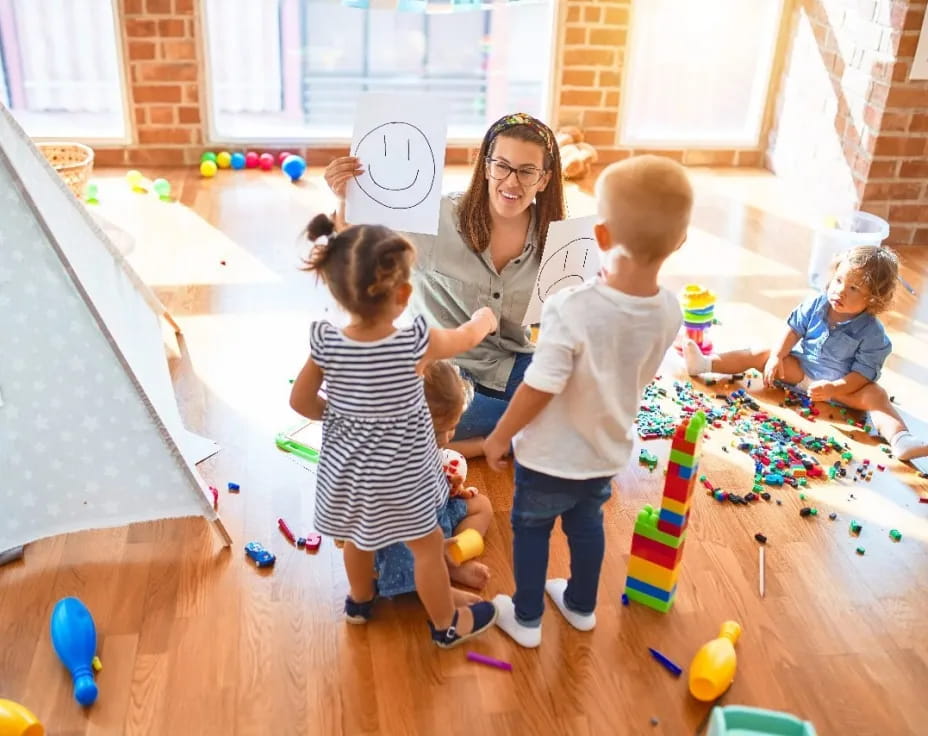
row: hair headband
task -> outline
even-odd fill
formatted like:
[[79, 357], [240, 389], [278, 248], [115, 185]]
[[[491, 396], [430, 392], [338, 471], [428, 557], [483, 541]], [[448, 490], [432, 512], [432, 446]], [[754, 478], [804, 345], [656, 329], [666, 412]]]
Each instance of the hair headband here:
[[510, 128], [518, 126], [526, 126], [538, 134], [543, 139], [548, 154], [553, 154], [554, 139], [550, 129], [543, 123], [527, 113], [516, 113], [500, 118], [490, 127], [485, 137], [485, 142], [487, 146], [502, 132]]

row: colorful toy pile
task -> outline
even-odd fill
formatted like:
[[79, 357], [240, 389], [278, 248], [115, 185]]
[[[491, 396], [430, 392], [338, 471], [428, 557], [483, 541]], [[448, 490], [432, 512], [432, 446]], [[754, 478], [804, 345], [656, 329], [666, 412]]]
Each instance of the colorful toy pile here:
[[660, 512], [647, 504], [639, 514], [635, 524], [625, 590], [626, 597], [662, 612], [668, 612], [672, 605], [675, 597], [698, 462], [697, 451], [708, 418], [701, 411], [681, 422], [673, 437]]

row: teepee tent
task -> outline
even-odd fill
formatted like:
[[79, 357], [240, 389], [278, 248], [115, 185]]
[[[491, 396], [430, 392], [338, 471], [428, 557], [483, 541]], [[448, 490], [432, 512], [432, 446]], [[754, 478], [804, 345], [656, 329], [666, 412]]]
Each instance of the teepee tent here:
[[196, 456], [191, 435], [181, 423], [166, 361], [159, 318], [120, 254], [26, 136], [5, 107], [0, 104], [0, 551], [55, 534], [164, 518], [201, 515], [212, 521], [226, 542], [230, 541], [195, 469]]

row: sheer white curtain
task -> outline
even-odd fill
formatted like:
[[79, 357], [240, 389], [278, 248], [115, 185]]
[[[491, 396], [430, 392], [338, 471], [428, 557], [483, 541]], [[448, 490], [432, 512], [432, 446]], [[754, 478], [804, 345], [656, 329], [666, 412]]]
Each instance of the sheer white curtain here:
[[623, 98], [621, 143], [625, 145], [732, 147], [757, 145], [761, 129], [783, 0], [648, 0], [633, 5]]

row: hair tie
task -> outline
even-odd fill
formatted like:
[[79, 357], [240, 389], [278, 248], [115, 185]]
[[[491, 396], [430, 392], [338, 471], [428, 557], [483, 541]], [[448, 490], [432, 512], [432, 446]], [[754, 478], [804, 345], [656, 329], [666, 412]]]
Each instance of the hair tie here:
[[518, 126], [526, 126], [538, 134], [543, 140], [548, 154], [553, 154], [553, 149], [555, 142], [554, 137], [549, 127], [529, 114], [520, 112], [502, 117], [490, 127], [485, 137], [487, 148], [494, 138], [507, 129]]

